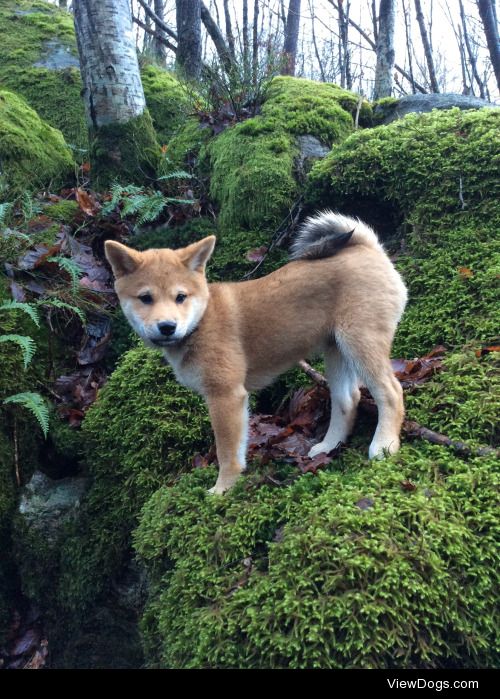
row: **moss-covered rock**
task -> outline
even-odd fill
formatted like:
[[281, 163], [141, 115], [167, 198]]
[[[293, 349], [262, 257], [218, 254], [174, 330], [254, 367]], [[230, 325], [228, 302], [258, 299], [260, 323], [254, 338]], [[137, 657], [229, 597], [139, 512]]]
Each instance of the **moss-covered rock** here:
[[[353, 115], [360, 98], [335, 86], [289, 77], [278, 77], [270, 83], [260, 115], [229, 128], [206, 147], [211, 169], [210, 193], [220, 208], [219, 223], [223, 229], [267, 229], [277, 226], [289, 210], [298, 193], [298, 181], [300, 174], [295, 171], [295, 159], [298, 154], [296, 136], [312, 135], [328, 146], [343, 141], [353, 130]], [[363, 114], [370, 109], [365, 104]]]
[[113, 182], [132, 183], [141, 183], [145, 181], [151, 181], [156, 175], [160, 160], [160, 149], [150, 115], [147, 108], [142, 114], [126, 122], [115, 123], [102, 126], [90, 132], [90, 160], [92, 164], [91, 175], [93, 185], [96, 189], [109, 187]]
[[179, 81], [170, 73], [153, 65], [145, 65], [141, 71], [141, 77], [147, 104], [160, 145], [166, 145], [173, 135], [184, 122], [191, 108], [191, 101], [188, 94]]
[[173, 378], [171, 369], [164, 364], [160, 354], [141, 348], [127, 352], [87, 415], [83, 424], [88, 464], [93, 482], [80, 519], [64, 544], [62, 555], [59, 600], [65, 611], [77, 611], [89, 606], [108, 590], [129, 556], [130, 535], [142, 505], [156, 488], [169, 483], [181, 472], [189, 467], [191, 457], [206, 444], [209, 433], [207, 411], [200, 398], [178, 385]]
[[74, 171], [74, 164], [72, 155], [61, 133], [42, 120], [32, 108], [20, 97], [8, 91], [0, 90], [0, 151], [2, 183], [7, 190], [4, 195], [6, 198], [20, 194], [27, 190], [34, 190], [50, 186], [57, 187], [69, 181]]
[[309, 176], [307, 200], [311, 208], [330, 207], [365, 218], [374, 225], [383, 236], [395, 239], [396, 233], [405, 234], [405, 249], [396, 262], [409, 287], [410, 301], [397, 335], [395, 353], [410, 356], [424, 352], [437, 342], [459, 346], [469, 340], [483, 341], [494, 338], [496, 296], [494, 280], [498, 274], [500, 248], [497, 234], [500, 217], [498, 202], [499, 131], [500, 111], [492, 109], [464, 112], [457, 109], [420, 115], [411, 115], [390, 125], [357, 132], [331, 151], [330, 155], [315, 165]]
[[[44, 120], [63, 133], [67, 142], [73, 147], [76, 159], [83, 160], [88, 149], [88, 133], [81, 94], [82, 84], [72, 15], [53, 4], [39, 0], [4, 0], [0, 7], [0, 31], [2, 38], [0, 49], [0, 86], [22, 95]], [[144, 65], [142, 72], [143, 85], [147, 104], [161, 144], [166, 143], [181, 123], [189, 104], [189, 98], [173, 75], [155, 66]]]
[[[498, 483], [493, 460], [476, 459], [465, 463], [440, 447], [422, 448], [405, 447], [398, 456], [374, 466], [352, 449], [328, 472], [299, 477], [287, 487], [277, 488], [252, 482], [250, 476], [224, 498], [210, 498], [205, 492], [215, 473], [202, 470], [183, 477], [173, 488], [158, 490], [143, 509], [141, 521], [134, 537], [136, 548], [147, 563], [152, 577], [151, 598], [142, 623], [150, 664], [173, 668], [345, 668], [490, 667], [499, 660], [495, 633], [497, 569], [496, 558], [496, 490]], [[407, 478], [417, 487], [410, 492], [401, 487]], [[291, 473], [285, 468], [273, 478], [284, 479]]]

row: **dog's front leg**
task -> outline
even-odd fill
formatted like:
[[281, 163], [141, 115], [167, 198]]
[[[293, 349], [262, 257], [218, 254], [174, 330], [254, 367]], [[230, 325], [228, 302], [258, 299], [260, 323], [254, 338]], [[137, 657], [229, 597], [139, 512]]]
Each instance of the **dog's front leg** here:
[[233, 486], [245, 467], [246, 452], [248, 436], [248, 394], [242, 385], [232, 390], [225, 390], [206, 396], [211, 422], [215, 435], [217, 454], [219, 465], [219, 472], [216, 484], [209, 492], [220, 495]]

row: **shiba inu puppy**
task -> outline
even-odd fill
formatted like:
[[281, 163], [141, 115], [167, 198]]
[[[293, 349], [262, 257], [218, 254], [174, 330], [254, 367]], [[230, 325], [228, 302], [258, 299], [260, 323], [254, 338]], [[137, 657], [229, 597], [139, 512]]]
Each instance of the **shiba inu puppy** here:
[[378, 407], [378, 424], [368, 452], [371, 459], [397, 452], [404, 411], [402, 390], [391, 369], [390, 354], [394, 334], [408, 298], [405, 286], [371, 228], [360, 221], [327, 211], [306, 220], [294, 243], [291, 262], [263, 278], [243, 282], [207, 284], [204, 270], [217, 241], [213, 235], [179, 250], [155, 249], [139, 252], [113, 241], [105, 242], [106, 255], [116, 277], [115, 288], [126, 318], [148, 347], [161, 349], [180, 382], [205, 397], [215, 435], [219, 467], [218, 479], [211, 492], [221, 494], [235, 483], [245, 466], [248, 425], [248, 392], [260, 389], [302, 359], [323, 352], [325, 359], [325, 371], [331, 394], [331, 422], [323, 440], [311, 448], [310, 456], [330, 451], [347, 439], [353, 427], [362, 384], [368, 387]]

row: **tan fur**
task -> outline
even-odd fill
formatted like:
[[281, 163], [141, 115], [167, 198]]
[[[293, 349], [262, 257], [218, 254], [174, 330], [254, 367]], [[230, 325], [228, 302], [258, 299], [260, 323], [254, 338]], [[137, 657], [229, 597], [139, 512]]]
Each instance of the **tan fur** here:
[[[361, 383], [369, 388], [378, 406], [379, 422], [368, 454], [374, 459], [397, 451], [404, 411], [401, 387], [393, 374], [389, 358], [394, 333], [407, 299], [404, 284], [372, 232], [362, 223], [349, 219], [363, 234], [353, 235], [352, 242], [332, 257], [321, 259], [299, 259], [262, 278], [246, 282], [207, 284], [203, 270], [216, 242], [213, 236], [181, 250], [151, 250], [139, 253], [114, 242], [106, 242], [106, 254], [117, 277], [115, 287], [126, 316], [148, 345], [155, 347], [156, 324], [164, 320], [178, 322], [179, 340], [162, 348], [179, 381], [202, 394], [207, 402], [216, 440], [220, 475], [212, 492], [221, 493], [232, 486], [245, 466], [248, 392], [261, 388], [302, 359], [323, 352], [326, 359], [326, 372], [332, 395], [332, 413], [330, 427], [323, 441], [311, 449], [311, 455], [334, 449], [338, 442], [347, 440], [354, 421]], [[147, 290], [155, 302], [147, 306], [136, 298]], [[180, 292], [188, 295], [181, 305], [174, 301]]]

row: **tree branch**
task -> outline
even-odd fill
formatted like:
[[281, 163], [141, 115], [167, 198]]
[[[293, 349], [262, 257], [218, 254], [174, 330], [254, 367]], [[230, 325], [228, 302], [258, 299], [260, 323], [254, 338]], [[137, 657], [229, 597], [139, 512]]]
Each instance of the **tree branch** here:
[[143, 8], [145, 12], [155, 23], [159, 28], [165, 32], [172, 38], [177, 41], [178, 37], [176, 33], [151, 9], [145, 0], [138, 0], [139, 3]]
[[159, 42], [175, 53], [177, 52], [177, 47], [171, 43], [160, 33], [154, 30], [149, 27], [136, 17], [133, 17], [133, 22], [137, 24], [141, 28], [148, 34], [152, 36]]
[[232, 69], [234, 65], [230, 50], [218, 26], [212, 17], [209, 10], [206, 6], [204, 2], [201, 2], [201, 18], [204, 25], [215, 46], [217, 53], [226, 72], [229, 73]]

